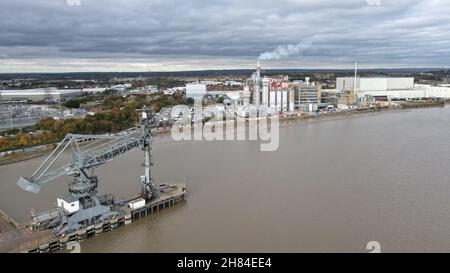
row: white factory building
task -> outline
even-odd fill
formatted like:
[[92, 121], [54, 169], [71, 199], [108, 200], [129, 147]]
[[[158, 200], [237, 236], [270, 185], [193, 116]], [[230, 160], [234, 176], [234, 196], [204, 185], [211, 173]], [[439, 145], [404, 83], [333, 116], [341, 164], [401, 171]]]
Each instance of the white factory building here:
[[414, 77], [379, 77], [365, 78], [357, 77], [355, 86], [355, 77], [338, 77], [336, 80], [336, 89], [340, 91], [356, 90], [358, 99], [363, 100], [368, 97], [372, 97], [376, 99], [385, 99], [389, 100], [394, 99], [405, 99], [428, 98], [450, 98], [450, 88], [446, 87], [436, 87], [428, 85], [418, 85], [414, 84]]
[[[414, 78], [385, 78], [387, 77], [381, 78], [376, 77], [372, 78], [366, 78], [356, 77], [356, 89], [359, 91], [376, 91], [399, 90], [412, 90], [414, 87]], [[336, 80], [336, 88], [339, 90], [352, 90], [354, 87], [355, 77], [338, 77]]]
[[186, 98], [201, 99], [202, 99], [205, 94], [206, 96], [206, 90], [207, 92], [206, 85], [207, 84], [193, 83], [189, 83], [191, 84], [186, 84]]
[[101, 93], [105, 92], [107, 88], [96, 87], [94, 88], [83, 88], [82, 91], [84, 93]]
[[261, 67], [258, 61], [256, 72], [248, 79], [244, 85], [244, 90], [242, 93], [242, 100], [244, 108], [251, 105], [257, 108], [264, 107], [276, 111], [292, 111], [294, 108], [294, 93], [289, 90], [289, 80], [287, 76], [261, 77]]
[[261, 101], [261, 105], [267, 106], [276, 110], [277, 111], [292, 111], [294, 108], [294, 92], [289, 91], [289, 81], [287, 77], [280, 79], [264, 77], [261, 81], [262, 83]]

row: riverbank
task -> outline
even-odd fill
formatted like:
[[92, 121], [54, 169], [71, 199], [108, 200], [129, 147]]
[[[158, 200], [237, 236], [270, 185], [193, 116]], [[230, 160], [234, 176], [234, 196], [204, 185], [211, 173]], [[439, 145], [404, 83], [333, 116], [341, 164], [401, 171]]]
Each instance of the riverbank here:
[[15, 153], [0, 158], [0, 166], [14, 163], [32, 159], [46, 155], [50, 153], [53, 149], [53, 147], [50, 147], [45, 149], [31, 152], [23, 153]]
[[[440, 107], [445, 107], [446, 104], [450, 103], [450, 100], [444, 101], [437, 101], [432, 100], [428, 101], [404, 101], [396, 102], [395, 106], [379, 107], [370, 107], [346, 110], [347, 111], [326, 111], [318, 113], [307, 113], [295, 112], [287, 114], [280, 114], [280, 121], [305, 120], [331, 117], [348, 116], [361, 114], [376, 113], [383, 111], [402, 110], [406, 110], [419, 108]], [[0, 166], [14, 163], [28, 160], [48, 155], [54, 148], [47, 148], [47, 149], [25, 153], [19, 153], [10, 155], [0, 158]], [[167, 133], [171, 131], [171, 127], [162, 127], [154, 130], [155, 135]]]

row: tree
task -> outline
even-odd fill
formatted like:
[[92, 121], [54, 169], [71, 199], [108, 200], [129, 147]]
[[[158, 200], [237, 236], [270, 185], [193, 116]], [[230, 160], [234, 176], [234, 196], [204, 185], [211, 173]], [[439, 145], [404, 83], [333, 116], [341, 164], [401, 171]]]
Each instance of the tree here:
[[152, 103], [150, 108], [151, 108], [152, 111], [157, 112], [161, 109], [160, 105], [157, 103]]
[[79, 108], [80, 106], [80, 101], [72, 99], [67, 101], [63, 104], [63, 105], [69, 108]]
[[54, 125], [55, 121], [52, 117], [47, 117], [49, 118], [44, 118], [39, 121], [35, 126], [37, 130], [48, 130], [48, 131], [52, 129]]
[[0, 151], [2, 150], [6, 150], [10, 148], [11, 146], [11, 142], [9, 140], [2, 138], [0, 138]]
[[186, 103], [189, 105], [193, 105], [194, 103], [194, 99], [189, 97], [189, 98], [186, 99]]
[[22, 134], [18, 135], [18, 145], [22, 147], [26, 147], [30, 145], [30, 137], [26, 134]]

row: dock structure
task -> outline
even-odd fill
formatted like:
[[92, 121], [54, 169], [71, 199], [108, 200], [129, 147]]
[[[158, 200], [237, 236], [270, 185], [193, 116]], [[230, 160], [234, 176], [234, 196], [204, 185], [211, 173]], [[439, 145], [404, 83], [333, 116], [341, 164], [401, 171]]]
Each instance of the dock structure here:
[[422, 108], [441, 107], [445, 107], [445, 101], [441, 101], [430, 100], [426, 101], [410, 101], [402, 102], [400, 103], [401, 107], [406, 109], [413, 108]]
[[[184, 184], [178, 185], [165, 185], [160, 188], [160, 195], [156, 198], [148, 203], [144, 206], [134, 210], [124, 206], [116, 206], [112, 209], [122, 212], [121, 216], [89, 226], [59, 237], [55, 236], [51, 230], [39, 231], [32, 231], [20, 225], [5, 213], [0, 210], [0, 252], [38, 253], [47, 253], [69, 248], [71, 242], [80, 242], [94, 236], [98, 236], [121, 226], [130, 224], [135, 221], [141, 218], [172, 206], [185, 200], [186, 189]], [[133, 200], [129, 199], [126, 204]]]
[[134, 221], [141, 218], [154, 213], [158, 211], [172, 206], [176, 203], [185, 198], [185, 186], [171, 186], [167, 185], [167, 186], [160, 187], [160, 196], [151, 202], [140, 208], [133, 210], [129, 208], [125, 208], [125, 216], [131, 216], [131, 220]]
[[[33, 223], [26, 226], [29, 231], [50, 231], [52, 237], [35, 240], [25, 240], [27, 245], [20, 244], [18, 238], [34, 237], [36, 233], [30, 233], [18, 232], [19, 228], [12, 229], [4, 227], [10, 235], [16, 233], [9, 241], [8, 251], [16, 246], [18, 252], [49, 252], [57, 250], [70, 242], [83, 240], [90, 236], [94, 236], [118, 227], [124, 224], [130, 224], [135, 220], [159, 210], [172, 206], [185, 198], [186, 184], [170, 185], [166, 184], [156, 185], [151, 176], [152, 157], [151, 153], [152, 137], [152, 131], [157, 121], [149, 108], [136, 109], [141, 114], [136, 126], [118, 133], [98, 135], [67, 134], [59, 144], [30, 177], [20, 176], [17, 182], [18, 186], [29, 192], [38, 193], [43, 185], [63, 175], [72, 176], [73, 180], [68, 187], [68, 193], [57, 198], [57, 207], [51, 210], [32, 215]], [[94, 168], [109, 162], [137, 148], [141, 149], [144, 153], [144, 175], [140, 176], [141, 191], [138, 196], [124, 202], [116, 203], [113, 194], [97, 195], [98, 177], [93, 174]], [[66, 163], [59, 162], [65, 159], [60, 155], [69, 151], [72, 155]], [[5, 223], [19, 226], [5, 214]], [[84, 146], [80, 144], [85, 142], [90, 142]]]
[[52, 231], [43, 231], [35, 232], [28, 230], [23, 226], [20, 225], [13, 219], [4, 212], [0, 210], [0, 252], [5, 253], [12, 252], [16, 252], [18, 248], [24, 245], [37, 244], [44, 242], [48, 240], [52, 237]]

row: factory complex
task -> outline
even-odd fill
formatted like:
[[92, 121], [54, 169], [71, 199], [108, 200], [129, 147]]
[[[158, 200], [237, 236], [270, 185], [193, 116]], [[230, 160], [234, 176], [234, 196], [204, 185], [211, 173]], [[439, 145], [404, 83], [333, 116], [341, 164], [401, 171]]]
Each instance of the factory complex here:
[[[229, 113], [234, 113], [239, 116], [248, 116], [263, 111], [269, 114], [294, 112], [311, 113], [323, 109], [348, 110], [369, 103], [385, 101], [393, 101], [427, 99], [450, 99], [450, 87], [444, 84], [435, 86], [415, 83], [414, 77], [359, 77], [355, 66], [355, 76], [349, 77], [338, 77], [329, 84], [325, 84], [319, 80], [314, 81], [309, 77], [290, 79], [288, 75], [264, 75], [259, 61], [254, 72], [250, 76], [239, 78], [209, 78], [195, 81], [191, 78], [183, 79], [186, 84], [178, 87], [162, 88], [156, 85], [134, 86], [130, 83], [124, 83], [103, 87], [71, 89], [67, 88], [61, 89], [53, 87], [15, 90], [11, 89], [0, 90], [0, 99], [1, 103], [20, 102], [38, 102], [59, 103], [84, 94], [103, 92], [107, 90], [115, 90], [123, 96], [142, 94], [157, 94], [171, 95], [178, 93], [195, 100], [203, 100], [205, 105], [212, 106], [222, 109]], [[260, 111], [254, 109], [265, 109]]]
[[234, 112], [239, 116], [247, 116], [255, 114], [255, 109], [264, 109], [265, 113], [315, 112], [321, 109], [343, 111], [358, 107], [358, 105], [364, 105], [377, 102], [428, 99], [450, 99], [450, 86], [435, 86], [419, 84], [415, 84], [413, 77], [359, 77], [355, 68], [355, 77], [336, 77], [335, 88], [322, 88], [321, 83], [311, 82], [310, 78], [306, 77], [302, 80], [291, 81], [287, 75], [265, 76], [261, 75], [261, 67], [258, 61], [256, 70], [248, 79], [244, 80], [240, 91], [207, 91], [208, 83], [201, 82], [186, 84], [186, 96], [196, 99], [222, 95], [226, 97], [223, 103], [226, 109]]

